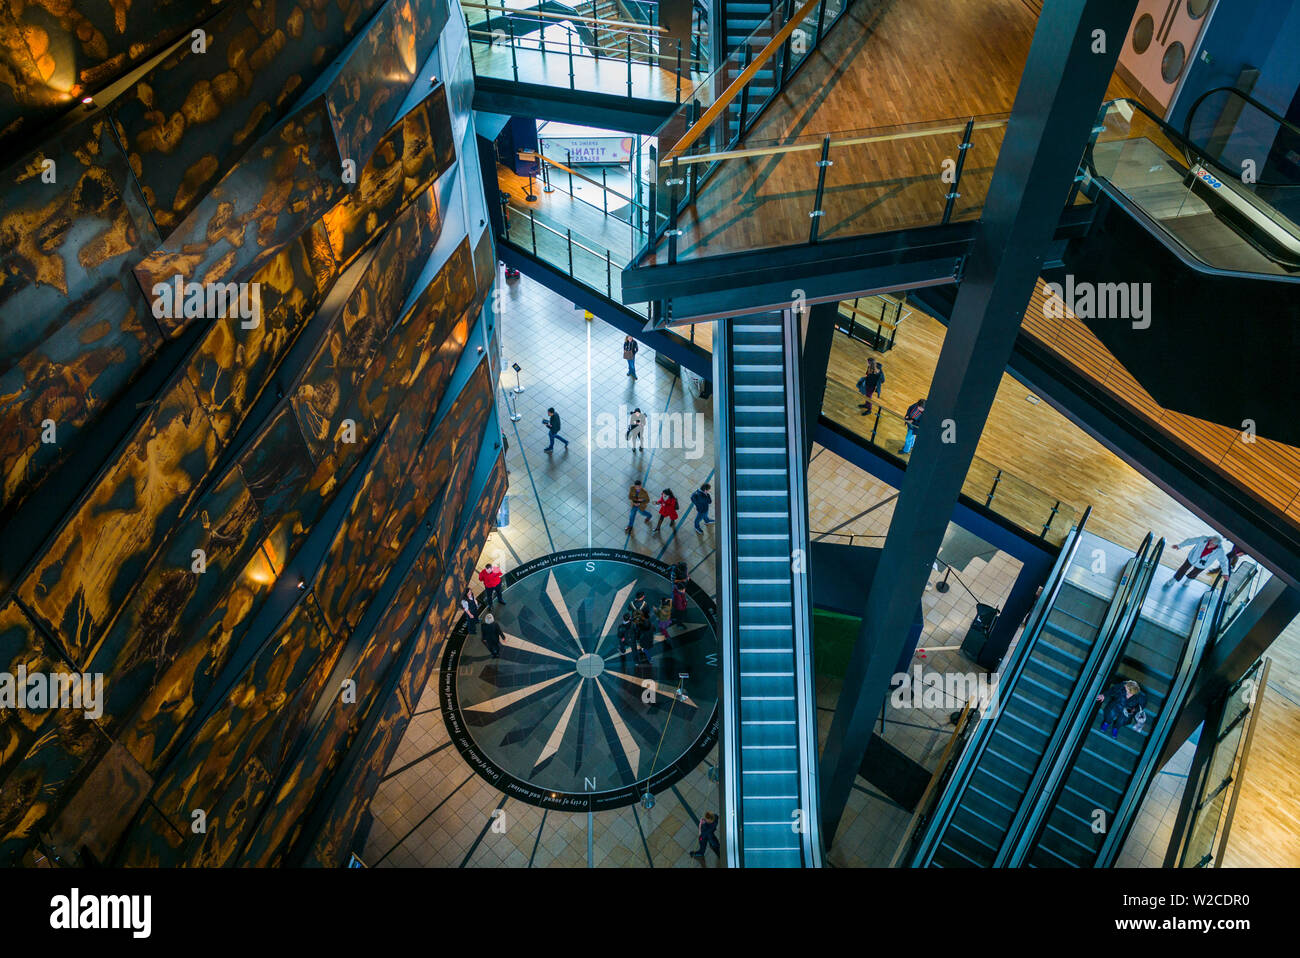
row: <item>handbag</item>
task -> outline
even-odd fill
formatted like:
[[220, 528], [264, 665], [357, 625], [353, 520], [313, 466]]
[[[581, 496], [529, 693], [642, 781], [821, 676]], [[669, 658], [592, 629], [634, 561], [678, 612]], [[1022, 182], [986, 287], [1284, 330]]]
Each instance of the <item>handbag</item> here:
[[856, 385], [857, 391], [864, 396], [866, 395], [866, 387], [867, 379], [865, 375], [858, 380]]

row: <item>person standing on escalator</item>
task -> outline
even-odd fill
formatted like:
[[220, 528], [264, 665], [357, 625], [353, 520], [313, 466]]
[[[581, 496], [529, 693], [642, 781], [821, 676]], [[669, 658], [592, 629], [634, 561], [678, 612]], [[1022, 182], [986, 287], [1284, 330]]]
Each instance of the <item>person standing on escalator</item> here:
[[1147, 697], [1138, 682], [1131, 679], [1115, 683], [1104, 693], [1097, 696], [1096, 701], [1103, 704], [1101, 731], [1105, 732], [1109, 729], [1112, 738], [1117, 738], [1121, 728], [1133, 725], [1140, 730], [1145, 721], [1145, 709]]

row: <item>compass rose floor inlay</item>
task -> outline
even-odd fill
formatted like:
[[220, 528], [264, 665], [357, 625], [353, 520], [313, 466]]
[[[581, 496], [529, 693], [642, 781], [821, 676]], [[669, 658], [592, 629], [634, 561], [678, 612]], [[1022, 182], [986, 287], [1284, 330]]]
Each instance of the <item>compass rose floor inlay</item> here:
[[713, 603], [700, 587], [689, 583], [687, 609], [665, 639], [657, 633], [646, 664], [635, 651], [621, 652], [617, 632], [620, 619], [638, 590], [645, 592], [651, 610], [671, 594], [672, 566], [647, 556], [608, 548], [560, 552], [530, 562], [505, 575], [504, 600], [492, 609], [503, 632], [500, 658], [492, 659], [479, 634], [468, 634], [463, 615], [448, 640], [440, 678], [442, 710], [451, 739], [474, 770], [507, 795], [538, 806], [575, 811], [607, 809], [627, 805], [667, 788], [702, 761], [717, 740], [718, 651]]

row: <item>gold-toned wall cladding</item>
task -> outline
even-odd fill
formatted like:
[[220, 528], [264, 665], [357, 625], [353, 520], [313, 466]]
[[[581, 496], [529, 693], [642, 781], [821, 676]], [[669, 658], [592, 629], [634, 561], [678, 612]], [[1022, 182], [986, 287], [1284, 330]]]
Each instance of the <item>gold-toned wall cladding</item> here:
[[196, 28], [222, 6], [221, 0], [79, 0], [75, 3], [5, 3], [0, 10], [0, 144], [41, 128], [78, 103], [82, 97], [108, 85]]
[[123, 143], [162, 234], [168, 237], [263, 135], [280, 122], [380, 5], [382, 0], [325, 0], [290, 2], [247, 0], [230, 4], [207, 25], [209, 41], [203, 54], [185, 45], [158, 64], [110, 106]]

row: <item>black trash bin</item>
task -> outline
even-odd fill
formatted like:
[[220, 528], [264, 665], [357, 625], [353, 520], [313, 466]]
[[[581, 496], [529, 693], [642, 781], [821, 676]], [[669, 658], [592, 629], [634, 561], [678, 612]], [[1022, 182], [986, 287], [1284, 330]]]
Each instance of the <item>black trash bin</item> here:
[[961, 645], [962, 653], [984, 667], [988, 667], [982, 659], [982, 652], [998, 616], [1000, 609], [981, 603], [977, 603], [977, 612]]

